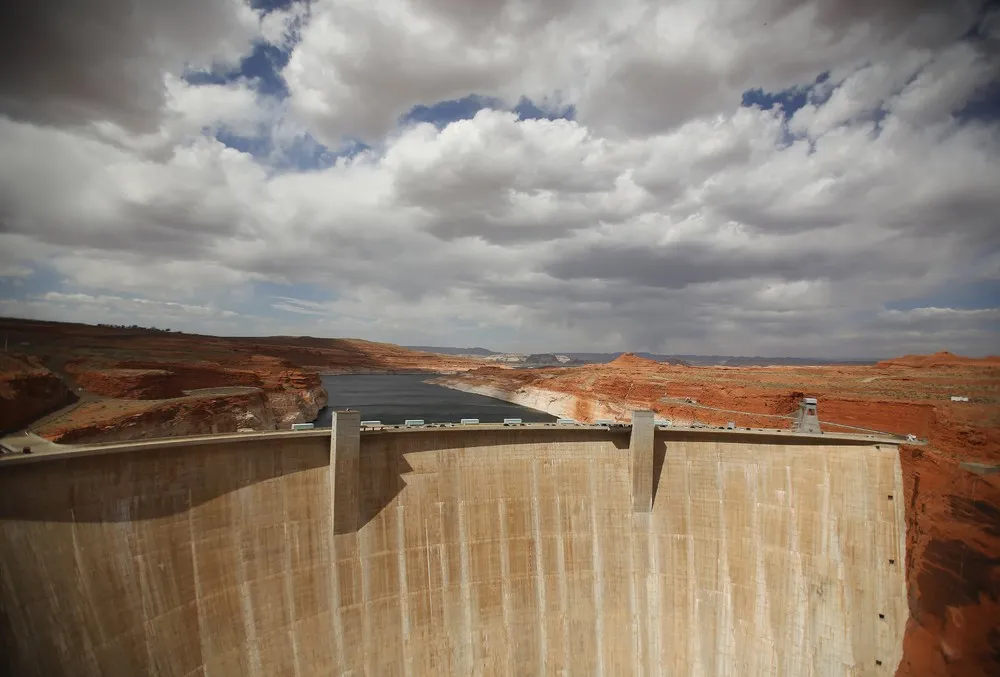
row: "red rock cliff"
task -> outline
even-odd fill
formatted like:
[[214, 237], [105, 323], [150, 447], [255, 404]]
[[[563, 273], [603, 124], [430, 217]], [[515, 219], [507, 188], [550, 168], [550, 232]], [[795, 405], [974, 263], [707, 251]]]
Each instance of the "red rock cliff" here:
[[15, 354], [0, 354], [0, 431], [11, 431], [19, 429], [41, 416], [75, 401], [76, 397], [59, 377], [51, 372], [36, 358]]

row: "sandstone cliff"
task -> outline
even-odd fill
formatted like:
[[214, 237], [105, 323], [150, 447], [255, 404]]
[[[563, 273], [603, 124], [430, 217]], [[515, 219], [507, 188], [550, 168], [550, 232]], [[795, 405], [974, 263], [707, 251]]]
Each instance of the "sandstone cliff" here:
[[66, 370], [86, 392], [100, 397], [39, 428], [38, 432], [59, 442], [118, 441], [176, 435], [234, 431], [287, 429], [292, 424], [314, 420], [328, 399], [318, 374], [301, 370], [278, 358], [264, 355], [252, 355], [238, 368], [207, 362], [183, 364], [171, 362], [131, 361], [117, 363], [77, 360], [66, 365]]
[[288, 428], [293, 423], [309, 422], [314, 420], [327, 402], [327, 393], [318, 374], [292, 369], [286, 369], [269, 379], [265, 388], [269, 408], [273, 412], [278, 428]]
[[49, 371], [37, 358], [9, 353], [0, 355], [0, 432], [20, 429], [32, 421], [50, 412], [73, 402], [77, 398], [58, 376]]
[[[581, 422], [591, 422], [595, 420], [606, 419], [628, 421], [632, 411], [627, 402], [616, 402], [586, 395], [579, 395], [556, 391], [534, 386], [521, 386], [514, 390], [508, 390], [501, 386], [491, 385], [487, 382], [477, 382], [474, 375], [446, 376], [428, 381], [456, 390], [485, 396], [509, 402], [547, 413], [560, 418], [572, 418]], [[634, 408], [643, 408], [639, 403]]]
[[87, 369], [76, 369], [66, 365], [78, 385], [88, 392], [101, 397], [144, 400], [152, 400], [179, 397], [185, 393], [172, 381], [172, 371], [161, 369], [110, 368], [101, 370]]

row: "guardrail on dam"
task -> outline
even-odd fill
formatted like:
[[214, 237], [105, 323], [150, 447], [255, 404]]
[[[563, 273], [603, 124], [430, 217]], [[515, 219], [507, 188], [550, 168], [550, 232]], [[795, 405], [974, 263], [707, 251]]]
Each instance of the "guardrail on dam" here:
[[0, 459], [0, 669], [17, 676], [102, 675], [450, 675], [892, 675], [899, 660], [907, 612], [902, 478], [896, 443], [864, 436], [719, 430], [654, 429], [651, 416], [639, 413], [632, 429], [536, 425], [360, 430], [357, 412], [337, 412], [332, 431], [226, 435], [113, 445]]

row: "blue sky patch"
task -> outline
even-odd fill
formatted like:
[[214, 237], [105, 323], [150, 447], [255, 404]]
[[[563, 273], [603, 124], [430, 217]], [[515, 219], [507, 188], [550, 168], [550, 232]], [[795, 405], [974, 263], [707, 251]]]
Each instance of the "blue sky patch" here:
[[304, 2], [309, 2], [309, 0], [250, 0], [250, 5], [252, 9], [260, 11], [266, 14], [276, 10], [285, 9], [297, 3]]
[[188, 71], [183, 76], [185, 81], [193, 85], [204, 85], [208, 84], [223, 85], [242, 80], [249, 80], [255, 83], [255, 90], [260, 93], [282, 99], [287, 97], [289, 92], [280, 72], [288, 62], [290, 51], [281, 49], [273, 45], [265, 43], [257, 43], [251, 53], [242, 60], [238, 68], [227, 71]]
[[777, 105], [781, 107], [785, 119], [789, 119], [795, 112], [803, 107], [808, 103], [821, 103], [826, 97], [815, 97], [815, 86], [826, 82], [829, 78], [829, 72], [824, 72], [818, 76], [812, 84], [803, 86], [798, 86], [774, 92], [769, 92], [759, 88], [748, 89], [742, 94], [742, 106], [747, 107], [757, 106], [764, 110], [769, 110]]
[[283, 99], [287, 97], [289, 93], [285, 82], [280, 73], [289, 60], [290, 51], [281, 49], [273, 45], [261, 43], [256, 45], [251, 54], [242, 61], [240, 71], [244, 77], [257, 81], [257, 91], [263, 94]]
[[[400, 124], [425, 123], [433, 124], [440, 129], [455, 121], [473, 118], [478, 111], [484, 109], [508, 110], [501, 100], [495, 98], [473, 94], [460, 99], [446, 100], [430, 105], [416, 105], [400, 119]], [[575, 116], [575, 106], [568, 106], [558, 111], [545, 111], [526, 97], [522, 97], [513, 110], [520, 120], [537, 119], [563, 119], [572, 120]]]
[[575, 106], [569, 105], [558, 111], [546, 111], [538, 107], [528, 98], [522, 97], [514, 110], [518, 115], [520, 120], [537, 119], [545, 119], [554, 120], [559, 119], [574, 120], [576, 112]]
[[338, 150], [332, 150], [307, 133], [303, 136], [296, 138], [292, 144], [282, 150], [281, 157], [276, 159], [274, 165], [277, 170], [321, 170], [334, 165], [339, 158], [352, 157], [371, 148], [360, 141], [349, 141]]
[[[280, 74], [282, 69], [287, 65], [292, 50], [299, 37], [298, 32], [302, 25], [291, 25], [291, 42], [283, 48], [266, 42], [256, 42], [251, 53], [242, 59], [238, 67], [230, 70], [215, 69], [206, 71], [189, 70], [183, 77], [189, 83], [194, 85], [207, 84], [226, 84], [243, 79], [254, 81], [256, 89], [259, 93], [281, 99], [286, 98], [289, 94], [286, 84]], [[285, 9], [297, 3], [307, 3], [311, 0], [251, 0], [251, 7], [265, 15], [276, 10]]]
[[496, 99], [473, 94], [460, 99], [442, 101], [429, 106], [423, 105], [416, 105], [400, 119], [401, 124], [424, 123], [430, 123], [442, 128], [455, 121], [473, 118], [478, 111], [487, 108], [502, 108], [501, 102]]
[[254, 299], [267, 299], [266, 305], [260, 305], [255, 309], [258, 314], [262, 308], [267, 316], [286, 316], [291, 315], [321, 317], [329, 314], [325, 304], [336, 300], [338, 296], [325, 289], [313, 284], [304, 283], [284, 284], [269, 282], [256, 282], [254, 286]]
[[[215, 132], [215, 138], [225, 145], [238, 151], [252, 155], [256, 158], [269, 156], [272, 145], [269, 136], [249, 137], [233, 133], [227, 130], [223, 129]], [[211, 134], [211, 130], [204, 130], [204, 133]]]
[[18, 264], [31, 268], [32, 272], [28, 276], [18, 277], [0, 277], [0, 297], [9, 300], [23, 300], [29, 297], [57, 290], [63, 287], [63, 278], [50, 268], [24, 262]]
[[338, 298], [327, 288], [312, 284], [304, 283], [285, 284], [266, 281], [257, 281], [253, 283], [254, 290], [253, 295], [257, 298], [273, 298], [278, 297], [291, 298], [320, 303], [334, 300]]
[[[280, 150], [275, 147], [272, 137], [268, 134], [252, 137], [244, 136], [222, 129], [214, 133], [215, 138], [225, 145], [238, 151], [246, 153], [267, 164], [276, 172], [322, 170], [334, 165], [339, 158], [352, 157], [371, 148], [360, 141], [347, 141], [340, 149], [334, 150], [326, 146], [308, 133], [298, 137]], [[205, 130], [205, 134], [212, 134], [211, 130]]]
[[959, 110], [955, 112], [955, 118], [961, 122], [970, 122], [974, 121], [989, 122], [1000, 120], [1000, 81], [994, 81], [982, 88]]
[[796, 88], [774, 92], [767, 92], [758, 88], [745, 91], [742, 97], [742, 106], [747, 107], [757, 106], [764, 110], [768, 110], [776, 106], [780, 106], [786, 119], [791, 117], [796, 111], [805, 106], [808, 101], [809, 90], [804, 88]]

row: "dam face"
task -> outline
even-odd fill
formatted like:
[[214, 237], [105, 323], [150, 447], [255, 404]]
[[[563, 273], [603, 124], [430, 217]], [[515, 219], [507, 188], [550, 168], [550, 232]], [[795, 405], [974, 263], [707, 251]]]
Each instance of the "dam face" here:
[[892, 675], [899, 660], [906, 617], [903, 487], [896, 446], [842, 436], [658, 430], [637, 419], [636, 431], [561, 427], [488, 427], [357, 432], [357, 419], [343, 414], [330, 433], [278, 433], [170, 440], [0, 460], [0, 669], [11, 675], [256, 675], [260, 677], [330, 675]]

